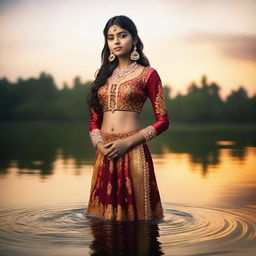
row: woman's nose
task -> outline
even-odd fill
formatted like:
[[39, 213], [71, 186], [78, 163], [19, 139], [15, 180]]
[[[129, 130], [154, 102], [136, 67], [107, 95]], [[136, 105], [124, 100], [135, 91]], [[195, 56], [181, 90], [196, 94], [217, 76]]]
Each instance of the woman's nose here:
[[119, 44], [119, 39], [117, 37], [114, 42], [115, 44]]

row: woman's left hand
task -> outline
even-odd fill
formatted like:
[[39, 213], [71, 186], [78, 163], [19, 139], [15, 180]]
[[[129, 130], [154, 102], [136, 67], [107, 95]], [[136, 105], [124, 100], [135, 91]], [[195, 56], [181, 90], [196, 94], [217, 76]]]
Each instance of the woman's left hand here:
[[112, 141], [108, 143], [107, 143], [103, 146], [107, 149], [107, 153], [104, 155], [110, 160], [114, 158], [119, 157], [128, 151], [129, 147], [128, 141], [125, 139], [117, 139], [119, 140]]

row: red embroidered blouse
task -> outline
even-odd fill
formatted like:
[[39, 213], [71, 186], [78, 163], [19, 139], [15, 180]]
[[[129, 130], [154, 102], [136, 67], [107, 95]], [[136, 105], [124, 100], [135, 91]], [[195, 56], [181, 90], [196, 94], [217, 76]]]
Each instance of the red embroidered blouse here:
[[[119, 84], [113, 84], [109, 85], [108, 82], [98, 89], [98, 95], [103, 112], [110, 111], [114, 112], [118, 110], [124, 111], [124, 110], [137, 112], [140, 113], [147, 98], [149, 96], [154, 112], [156, 122], [151, 125], [155, 129], [156, 136], [168, 129], [169, 125], [169, 119], [168, 115], [165, 101], [163, 93], [162, 83], [160, 78], [157, 72], [154, 68], [150, 67], [144, 67], [140, 75], [134, 78]], [[90, 132], [95, 129], [101, 129], [101, 126], [103, 118], [103, 113], [97, 113], [91, 109], [90, 118], [90, 125], [89, 130]]]

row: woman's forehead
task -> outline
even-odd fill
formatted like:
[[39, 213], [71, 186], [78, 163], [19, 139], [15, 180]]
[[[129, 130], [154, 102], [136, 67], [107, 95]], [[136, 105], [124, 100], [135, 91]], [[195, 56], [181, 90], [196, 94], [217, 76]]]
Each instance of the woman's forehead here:
[[124, 29], [117, 25], [112, 25], [109, 29], [108, 31], [108, 35], [110, 35], [114, 33], [126, 32], [130, 32], [128, 31], [125, 29]]

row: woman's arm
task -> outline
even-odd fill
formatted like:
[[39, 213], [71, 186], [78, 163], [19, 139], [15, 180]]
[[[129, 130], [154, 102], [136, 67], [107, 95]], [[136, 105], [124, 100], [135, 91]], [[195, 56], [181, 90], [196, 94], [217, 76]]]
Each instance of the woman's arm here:
[[103, 118], [102, 112], [98, 113], [93, 110], [95, 109], [90, 108], [90, 117], [89, 134], [93, 145], [97, 150], [97, 145], [100, 141], [101, 142], [103, 143], [103, 139], [100, 132], [101, 127]]
[[146, 141], [149, 141], [159, 135], [163, 132], [168, 129], [169, 125], [169, 118], [164, 97], [163, 89], [161, 80], [156, 70], [153, 70], [150, 75], [147, 82], [146, 89], [149, 98], [151, 102], [153, 108], [156, 122], [148, 126], [141, 130], [137, 133], [126, 138], [129, 145], [129, 147], [133, 147]]

